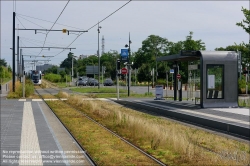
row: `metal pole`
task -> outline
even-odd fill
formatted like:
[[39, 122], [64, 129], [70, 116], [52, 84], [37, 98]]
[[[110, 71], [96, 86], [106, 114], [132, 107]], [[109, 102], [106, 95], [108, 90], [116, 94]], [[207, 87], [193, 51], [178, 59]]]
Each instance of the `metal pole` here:
[[135, 70], [135, 87], [136, 85], [136, 68]]
[[[238, 54], [240, 61], [240, 65], [241, 65], [241, 54], [240, 50]], [[241, 79], [241, 68], [240, 70], [240, 81]], [[240, 66], [240, 67], [241, 67], [241, 66]]]
[[[130, 66], [128, 66], [128, 75], [129, 73], [128, 79], [129, 77], [128, 82], [128, 96], [130, 96]], [[129, 34], [129, 51], [128, 64], [130, 64], [130, 31]]]
[[12, 64], [12, 84], [13, 92], [15, 92], [15, 15], [16, 15], [14, 11], [13, 13], [13, 41], [12, 45], [13, 43], [12, 48], [12, 55], [13, 59]]
[[21, 83], [21, 78], [22, 72], [21, 74], [22, 71], [22, 67], [21, 69], [22, 65], [21, 67], [22, 63], [22, 58], [21, 60], [22, 54], [22, 49], [20, 49], [20, 58], [18, 66], [20, 74], [20, 81]]
[[23, 73], [23, 98], [25, 98], [25, 77], [24, 70], [22, 71]]
[[[245, 79], [246, 77], [246, 95], [248, 93], [248, 89], [247, 78], [248, 76], [247, 73]], [[247, 66], [246, 69], [247, 70], [248, 70]]]
[[[157, 60], [156, 63], [156, 80], [155, 78], [156, 82], [155, 80], [156, 84], [157, 82], [158, 71], [157, 66]], [[157, 56], [156, 55], [156, 57], [157, 57]]]
[[173, 88], [173, 73], [171, 73], [172, 75], [172, 79], [171, 77], [172, 81], [172, 90]]
[[100, 89], [100, 60], [99, 47], [99, 35], [100, 31], [99, 22], [98, 23], [98, 80], [99, 84], [98, 85], [98, 89]]
[[174, 74], [174, 101], [178, 100], [177, 99], [177, 77], [176, 79], [177, 75], [177, 71], [178, 73], [177, 68], [177, 64], [178, 66], [177, 61], [175, 61]]
[[247, 76], [249, 82], [249, 68], [248, 70], [248, 75]]
[[19, 66], [19, 36], [17, 36], [17, 69], [18, 79], [20, 75]]
[[102, 84], [103, 82], [103, 65], [102, 67]]
[[167, 96], [168, 86], [168, 72], [166, 70], [166, 97], [169, 97]]
[[119, 73], [117, 64], [117, 60], [116, 62], [116, 81], [117, 95], [117, 100], [119, 100], [119, 78], [118, 73]]
[[154, 85], [154, 69], [153, 67], [152, 73], [152, 77], [153, 81], [151, 82], [153, 82], [152, 87], [153, 89]]
[[71, 85], [73, 85], [73, 55], [72, 58], [72, 81]]
[[[127, 90], [128, 84], [127, 86], [128, 79], [127, 75], [129, 74], [125, 74], [125, 80], [126, 78], [125, 85]], [[125, 68], [128, 69], [127, 65], [126, 64]]]

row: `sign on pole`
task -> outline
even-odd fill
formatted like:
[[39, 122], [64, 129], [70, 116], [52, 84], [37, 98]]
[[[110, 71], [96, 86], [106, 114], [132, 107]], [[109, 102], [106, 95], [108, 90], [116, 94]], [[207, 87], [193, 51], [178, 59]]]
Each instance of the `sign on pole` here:
[[177, 74], [177, 79], [180, 79], [181, 77], [181, 75], [179, 74]]
[[127, 74], [128, 70], [126, 68], [122, 68], [121, 71], [122, 74]]
[[174, 73], [174, 69], [170, 69], [170, 73]]
[[121, 61], [128, 61], [128, 49], [121, 49]]

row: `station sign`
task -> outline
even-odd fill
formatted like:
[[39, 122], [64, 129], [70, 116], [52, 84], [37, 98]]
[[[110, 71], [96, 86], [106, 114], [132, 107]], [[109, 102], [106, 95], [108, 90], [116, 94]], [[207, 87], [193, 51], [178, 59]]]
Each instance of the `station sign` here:
[[121, 61], [128, 61], [128, 49], [121, 49]]

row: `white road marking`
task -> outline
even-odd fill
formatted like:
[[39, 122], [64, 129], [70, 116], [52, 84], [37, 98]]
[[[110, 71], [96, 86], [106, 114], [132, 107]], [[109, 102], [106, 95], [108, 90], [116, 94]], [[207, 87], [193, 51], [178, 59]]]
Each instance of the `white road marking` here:
[[42, 99], [32, 99], [32, 101], [42, 101]]
[[44, 99], [44, 101], [54, 101], [59, 99]]
[[20, 99], [17, 101], [26, 101], [26, 99]]
[[22, 127], [21, 139], [19, 165], [43, 165], [41, 153], [39, 144], [38, 139], [35, 122], [34, 119], [33, 112], [31, 104], [31, 102], [24, 102], [23, 114]]

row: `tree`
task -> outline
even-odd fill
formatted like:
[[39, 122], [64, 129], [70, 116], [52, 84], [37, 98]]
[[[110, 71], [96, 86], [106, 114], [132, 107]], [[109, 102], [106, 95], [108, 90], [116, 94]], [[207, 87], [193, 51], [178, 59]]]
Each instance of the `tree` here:
[[45, 74], [48, 73], [58, 74], [57, 73], [58, 66], [53, 65], [53, 66], [44, 71]]
[[224, 48], [223, 47], [215, 48], [216, 51], [234, 51], [238, 52], [239, 51], [241, 52], [241, 56], [242, 60], [244, 63], [242, 63], [242, 68], [243, 68], [247, 67], [245, 66], [247, 63], [250, 64], [250, 56], [249, 58], [250, 53], [250, 49], [249, 44], [242, 43], [238, 45], [235, 42], [235, 45], [230, 45]]
[[[157, 67], [158, 76], [160, 77], [164, 77], [166, 72], [166, 64], [163, 62], [157, 62], [156, 59], [158, 57], [167, 55], [169, 51], [169, 43], [167, 39], [159, 36], [154, 35], [150, 35], [147, 39], [142, 42], [142, 47], [138, 49], [138, 51], [134, 53], [134, 66], [133, 64], [132, 68], [138, 68], [143, 66], [143, 64], [147, 64], [147, 68], [148, 67], [151, 69], [156, 69]], [[140, 75], [142, 75], [146, 76], [148, 73], [141, 74], [141, 72], [146, 71], [144, 70], [139, 70], [140, 72]], [[157, 79], [156, 73], [155, 76]]]
[[60, 68], [64, 68], [66, 69], [66, 73], [70, 72], [72, 69], [72, 57], [73, 59], [73, 64], [74, 70], [73, 68], [74, 72], [73, 71], [75, 77], [77, 73], [76, 72], [77, 65], [77, 61], [74, 57], [74, 53], [70, 52], [69, 52], [68, 56], [65, 60], [61, 62], [60, 67]]
[[104, 75], [105, 77], [109, 77], [114, 80], [116, 77], [116, 60], [119, 59], [120, 59], [120, 54], [116, 51], [110, 51], [108, 52], [103, 54], [100, 59], [101, 65], [101, 66], [105, 66], [105, 73]]
[[6, 63], [5, 59], [0, 59], [0, 66], [8, 67], [7, 66], [7, 61]]
[[183, 42], [183, 46], [184, 50], [190, 50], [192, 51], [205, 50], [206, 48], [204, 44], [206, 43], [204, 43], [200, 40], [196, 40], [196, 41], [192, 39], [193, 32], [191, 30], [189, 33], [189, 36], [187, 36], [185, 41]]
[[242, 23], [242, 21], [238, 23], [236, 23], [236, 25], [242, 27], [249, 35], [250, 33], [250, 10], [246, 10], [248, 9], [242, 7], [242, 9], [241, 10], [246, 18], [245, 21], [244, 19]]

